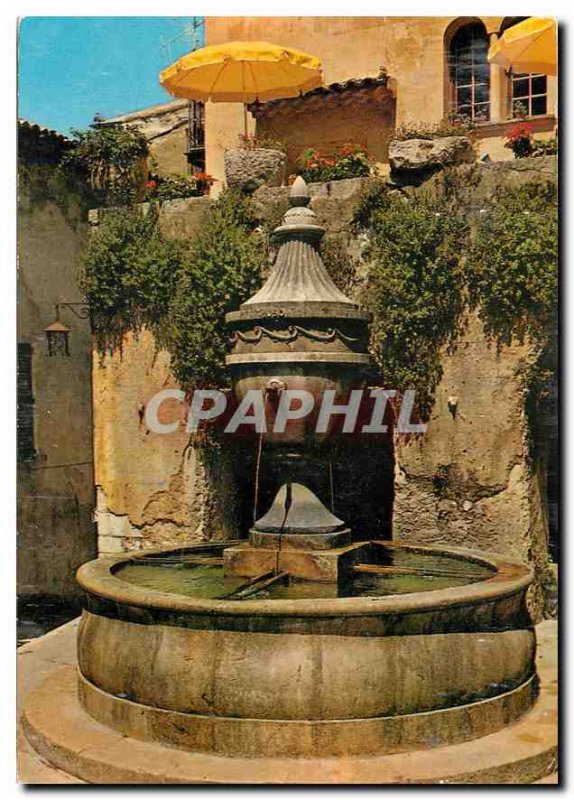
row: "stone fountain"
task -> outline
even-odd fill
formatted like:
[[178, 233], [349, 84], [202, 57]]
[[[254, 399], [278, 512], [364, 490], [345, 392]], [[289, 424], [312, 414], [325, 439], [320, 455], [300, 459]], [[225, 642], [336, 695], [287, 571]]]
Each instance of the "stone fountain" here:
[[[440, 773], [441, 753], [501, 732], [528, 712], [536, 697], [535, 638], [524, 600], [532, 571], [514, 560], [493, 555], [372, 540], [354, 541], [351, 520], [340, 520], [308, 484], [319, 471], [328, 448], [329, 428], [317, 438], [312, 415], [292, 420], [284, 431], [264, 434], [266, 459], [279, 465], [277, 496], [269, 508], [258, 509], [247, 539], [135, 553], [95, 560], [81, 567], [77, 578], [86, 595], [78, 639], [78, 674], [67, 683], [68, 699], [77, 692], [77, 726], [97, 725], [98, 736], [110, 735], [123, 756], [99, 755], [118, 782], [375, 783], [423, 782], [423, 754], [439, 747], [434, 771]], [[227, 360], [239, 403], [252, 388], [265, 394], [265, 411], [273, 416], [285, 391], [305, 389], [317, 398], [330, 390], [340, 403], [366, 380], [370, 363], [367, 351], [368, 315], [334, 286], [319, 255], [322, 232], [310, 207], [307, 186], [299, 179], [291, 191], [291, 207], [276, 232], [277, 260], [264, 287], [227, 318], [233, 343]], [[94, 780], [93, 763], [66, 744], [60, 727], [55, 748], [45, 730], [52, 722], [28, 715], [28, 733], [40, 750], [86, 780]], [[403, 778], [396, 757], [409, 753], [409, 777]], [[151, 768], [160, 753], [163, 766]], [[460, 763], [460, 775], [471, 767]]]

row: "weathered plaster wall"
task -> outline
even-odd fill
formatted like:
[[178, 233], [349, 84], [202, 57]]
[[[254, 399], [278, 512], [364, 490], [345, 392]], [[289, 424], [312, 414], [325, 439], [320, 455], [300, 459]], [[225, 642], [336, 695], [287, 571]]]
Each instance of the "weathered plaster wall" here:
[[174, 400], [165, 401], [159, 412], [160, 422], [180, 422], [178, 430], [168, 434], [157, 433], [147, 427], [143, 412], [150, 398], [164, 388], [178, 388], [170, 373], [168, 354], [157, 351], [152, 335], [144, 330], [136, 339], [133, 335], [126, 336], [122, 350], [104, 358], [94, 355], [94, 437], [97, 497], [98, 550], [100, 554], [166, 545], [177, 545], [183, 541], [231, 538], [236, 534], [236, 521], [234, 488], [227, 480], [230, 468], [228, 451], [204, 451], [193, 446], [190, 435], [185, 429], [186, 406]]
[[[444, 46], [446, 29], [458, 20], [482, 19], [491, 38], [497, 35], [504, 17], [459, 18], [434, 16], [430, 17], [222, 17], [206, 17], [206, 41], [208, 45], [234, 40], [267, 40], [309, 52], [322, 60], [325, 84], [369, 76], [375, 77], [383, 65], [388, 71], [396, 98], [396, 123], [437, 123], [445, 116], [449, 106], [450, 93]], [[208, 104], [206, 108], [206, 139], [207, 171], [220, 181], [213, 189], [217, 192], [224, 179], [223, 155], [225, 148], [237, 145], [237, 136], [243, 129], [243, 113], [241, 104]], [[507, 84], [503, 69], [493, 66], [491, 70], [491, 118], [495, 123], [508, 118]], [[503, 148], [504, 132], [493, 126], [485, 126], [482, 132], [481, 153], [488, 153], [493, 160], [512, 159], [512, 152]], [[557, 79], [548, 77], [548, 114], [554, 114], [557, 100]], [[540, 138], [551, 135], [553, 120], [547, 120], [545, 129]]]
[[32, 346], [32, 378], [34, 401], [34, 433], [36, 456], [28, 462], [18, 464], [18, 590], [21, 595], [73, 595], [78, 593], [74, 577], [77, 567], [96, 554], [96, 539], [92, 516], [94, 504], [92, 442], [91, 366], [91, 337], [87, 320], [79, 320], [69, 311], [62, 308], [61, 317], [71, 329], [69, 357], [48, 357], [44, 328], [55, 320], [54, 303], [82, 300], [76, 280], [76, 261], [87, 228], [79, 207], [70, 196], [67, 211], [52, 202], [31, 202], [29, 185], [22, 179], [19, 189], [18, 245], [19, 261], [18, 290], [18, 341]]
[[[411, 541], [457, 545], [498, 552], [524, 559], [545, 549], [545, 529], [537, 529], [531, 516], [538, 500], [534, 484], [526, 465], [527, 452], [524, 398], [516, 372], [518, 365], [529, 358], [528, 346], [507, 346], [499, 353], [496, 346], [486, 343], [481, 322], [472, 315], [456, 350], [443, 358], [443, 378], [437, 389], [432, 415], [425, 435], [420, 437], [396, 437], [396, 474], [393, 534], [398, 538]], [[457, 398], [456, 410], [449, 411], [448, 398]]]
[[[102, 358], [94, 352], [93, 375], [95, 479], [97, 494], [98, 553], [102, 554], [163, 545], [177, 545], [180, 541], [234, 538], [240, 514], [235, 505], [234, 485], [229, 479], [232, 455], [227, 451], [204, 451], [194, 447], [185, 429], [186, 407], [174, 400], [165, 401], [160, 410], [160, 422], [181, 421], [178, 431], [168, 434], [153, 433], [145, 424], [144, 409], [151, 398], [162, 389], [178, 387], [170, 373], [168, 353], [157, 350], [150, 331], [142, 331], [138, 336], [126, 335], [122, 349]], [[191, 198], [163, 203], [158, 222], [166, 235], [192, 238], [200, 228], [210, 204], [209, 198]], [[91, 225], [97, 225], [102, 211], [90, 213]]]

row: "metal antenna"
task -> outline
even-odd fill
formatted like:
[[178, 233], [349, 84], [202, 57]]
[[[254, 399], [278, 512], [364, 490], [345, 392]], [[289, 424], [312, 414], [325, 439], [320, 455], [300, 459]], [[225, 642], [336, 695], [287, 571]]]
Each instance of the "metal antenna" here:
[[172, 46], [188, 38], [191, 46], [191, 50], [197, 49], [201, 44], [200, 30], [204, 25], [204, 18], [193, 16], [191, 22], [185, 23], [182, 28], [173, 36], [167, 39], [163, 36], [160, 37], [160, 47], [162, 51], [166, 53], [167, 58], [173, 59]]

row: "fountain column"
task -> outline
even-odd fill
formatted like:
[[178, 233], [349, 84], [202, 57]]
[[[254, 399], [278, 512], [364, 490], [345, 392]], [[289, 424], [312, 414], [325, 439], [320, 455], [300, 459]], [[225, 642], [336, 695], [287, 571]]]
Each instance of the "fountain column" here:
[[[231, 351], [226, 360], [232, 376], [236, 398], [240, 403], [253, 388], [263, 394], [268, 428], [257, 451], [266, 455], [259, 469], [278, 471], [280, 488], [270, 509], [256, 520], [250, 534], [250, 548], [299, 550], [328, 550], [348, 546], [351, 542], [351, 529], [333, 514], [308, 486], [318, 483], [317, 476], [328, 457], [328, 443], [335, 427], [330, 423], [324, 432], [316, 433], [318, 414], [325, 392], [330, 392], [336, 404], [344, 404], [351, 391], [364, 385], [371, 366], [371, 359], [367, 351], [369, 315], [337, 288], [326, 269], [320, 254], [320, 245], [325, 233], [310, 206], [310, 194], [305, 181], [299, 176], [290, 191], [290, 208], [272, 236], [279, 250], [273, 270], [260, 290], [226, 318], [231, 334]], [[288, 420], [284, 431], [273, 431], [274, 420], [283, 393], [289, 390], [304, 391], [313, 397], [313, 410], [301, 418]], [[256, 567], [252, 564], [247, 572], [253, 573]]]

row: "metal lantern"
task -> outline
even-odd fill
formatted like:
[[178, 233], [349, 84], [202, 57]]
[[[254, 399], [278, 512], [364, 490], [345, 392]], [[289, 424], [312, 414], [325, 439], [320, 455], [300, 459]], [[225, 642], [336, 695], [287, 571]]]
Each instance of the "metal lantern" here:
[[68, 327], [58, 319], [45, 328], [49, 356], [69, 356], [69, 338], [70, 328]]

